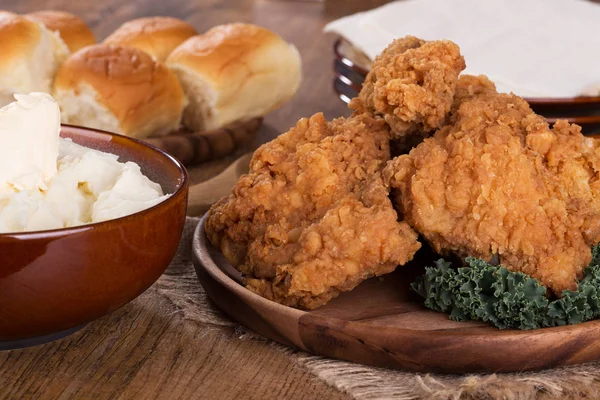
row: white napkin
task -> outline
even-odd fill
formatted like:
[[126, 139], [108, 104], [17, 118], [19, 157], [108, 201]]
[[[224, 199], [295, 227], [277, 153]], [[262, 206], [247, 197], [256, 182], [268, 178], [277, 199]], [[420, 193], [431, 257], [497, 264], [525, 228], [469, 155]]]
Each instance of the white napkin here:
[[405, 0], [394, 2], [370, 11], [356, 14], [331, 22], [325, 27], [325, 31], [338, 33], [372, 59], [394, 39], [408, 35], [416, 36], [427, 40], [450, 39], [459, 45], [467, 63], [466, 74], [486, 74], [496, 84], [499, 91], [509, 92], [528, 97], [568, 97], [580, 95], [600, 95], [600, 5], [584, 0]]

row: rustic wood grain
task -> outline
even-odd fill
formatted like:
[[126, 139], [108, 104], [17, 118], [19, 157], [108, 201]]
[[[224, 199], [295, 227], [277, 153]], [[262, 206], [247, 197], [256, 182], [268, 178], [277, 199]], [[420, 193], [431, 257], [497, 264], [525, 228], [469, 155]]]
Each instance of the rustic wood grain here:
[[590, 362], [600, 359], [600, 320], [595, 320], [575, 325], [526, 331], [514, 330], [501, 330], [482, 322], [457, 322], [450, 320], [445, 313], [434, 312], [425, 308], [420, 298], [410, 290], [410, 284], [434, 259], [434, 253], [420, 252], [413, 261], [397, 269], [394, 273], [378, 278], [369, 279], [350, 292], [344, 293], [321, 308], [311, 311], [298, 310], [269, 301], [249, 291], [239, 284], [231, 266], [220, 253], [206, 239], [202, 219], [194, 241], [194, 262], [198, 276], [210, 298], [231, 317], [254, 331], [279, 342], [315, 354], [375, 366], [420, 372], [453, 373], [472, 373], [521, 372]]
[[275, 398], [308, 399], [315, 395], [335, 399], [345, 398], [341, 394], [327, 387], [292, 364], [284, 354], [273, 349], [267, 342], [248, 340], [230, 340], [235, 333], [231, 328], [210, 328], [185, 320], [169, 301], [161, 297], [154, 287], [129, 305], [110, 316], [90, 325], [85, 329], [61, 341], [25, 350], [0, 353], [0, 399], [69, 399], [73, 398], [90, 399], [162, 399], [215, 398], [232, 399], [247, 398], [252, 399]]
[[[229, 329], [211, 330], [195, 322], [184, 319], [173, 305], [152, 288], [132, 304], [90, 325], [71, 337], [55, 343], [24, 350], [0, 353], [0, 399], [72, 399], [158, 398], [179, 399], [195, 398], [250, 399], [275, 398], [298, 399], [318, 398], [339, 399], [349, 397], [327, 386], [294, 365], [283, 355], [265, 342], [228, 340], [234, 333]], [[295, 124], [297, 119], [321, 111], [329, 118], [350, 114], [332, 91], [332, 49], [334, 38], [321, 32], [325, 23], [340, 16], [382, 4], [387, 1], [326, 0], [322, 1], [214, 0], [197, 1], [183, 0], [101, 0], [1, 0], [0, 8], [21, 13], [47, 9], [67, 10], [78, 15], [89, 23], [99, 41], [127, 20], [141, 16], [167, 15], [185, 19], [202, 32], [218, 24], [232, 22], [256, 23], [272, 29], [297, 46], [303, 58], [303, 81], [297, 96], [290, 102], [267, 116], [256, 138], [250, 143], [224, 159], [202, 164], [189, 170], [192, 183], [207, 180], [226, 168], [229, 163]]]

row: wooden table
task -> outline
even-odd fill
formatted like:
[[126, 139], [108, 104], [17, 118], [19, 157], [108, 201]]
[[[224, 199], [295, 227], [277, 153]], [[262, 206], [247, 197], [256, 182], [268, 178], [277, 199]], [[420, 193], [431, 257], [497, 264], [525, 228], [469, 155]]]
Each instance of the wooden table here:
[[[232, 328], [205, 331], [197, 323], [184, 319], [172, 303], [151, 288], [136, 301], [111, 315], [89, 325], [83, 330], [62, 341], [24, 350], [0, 353], [0, 399], [41, 398], [53, 399], [178, 398], [278, 398], [295, 399], [316, 398], [339, 399], [348, 396], [323, 383], [291, 362], [282, 352], [274, 350], [267, 342], [251, 340], [231, 342]], [[326, 22], [341, 16], [380, 5], [386, 1], [360, 0], [308, 1], [242, 0], [129, 0], [2, 0], [0, 8], [22, 13], [45, 9], [54, 9], [70, 11], [84, 18], [91, 26], [100, 40], [125, 21], [136, 17], [156, 15], [168, 15], [185, 19], [202, 32], [218, 24], [230, 22], [250, 22], [270, 28], [297, 46], [303, 58], [304, 79], [298, 95], [288, 104], [268, 116], [254, 146], [286, 130], [300, 118], [321, 111], [329, 118], [350, 114], [332, 90], [332, 45], [335, 37], [321, 33]], [[231, 162], [230, 158], [191, 169], [190, 174], [194, 182], [201, 181], [219, 172]]]

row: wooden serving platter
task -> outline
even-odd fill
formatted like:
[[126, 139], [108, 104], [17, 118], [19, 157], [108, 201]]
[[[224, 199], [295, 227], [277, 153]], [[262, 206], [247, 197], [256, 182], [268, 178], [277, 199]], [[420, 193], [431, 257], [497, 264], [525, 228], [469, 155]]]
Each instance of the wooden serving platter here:
[[503, 330], [478, 322], [456, 322], [449, 320], [446, 314], [430, 311], [423, 306], [421, 298], [409, 289], [409, 285], [436, 256], [430, 252], [420, 251], [414, 261], [397, 269], [394, 273], [365, 281], [354, 290], [343, 294], [321, 308], [308, 312], [287, 307], [265, 299], [244, 288], [240, 283], [241, 277], [207, 239], [204, 230], [204, 216], [195, 234], [193, 248], [196, 273], [206, 292], [216, 305], [241, 324], [264, 336], [283, 344], [319, 355], [376, 366], [423, 372], [457, 373], [474, 372], [513, 372], [542, 369], [587, 362], [600, 359], [600, 320], [564, 327], [548, 328], [531, 331]]

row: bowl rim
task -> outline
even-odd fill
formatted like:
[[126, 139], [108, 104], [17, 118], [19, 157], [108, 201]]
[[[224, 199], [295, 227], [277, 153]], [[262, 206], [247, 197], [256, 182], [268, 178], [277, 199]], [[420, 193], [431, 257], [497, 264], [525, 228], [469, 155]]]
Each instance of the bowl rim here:
[[100, 222], [91, 223], [70, 227], [45, 230], [0, 233], [0, 240], [5, 239], [21, 239], [21, 240], [47, 237], [51, 237], [76, 234], [84, 232], [95, 228], [125, 221], [154, 212], [156, 210], [163, 207], [175, 198], [180, 196], [186, 189], [188, 185], [188, 176], [187, 171], [181, 162], [164, 151], [142, 140], [115, 133], [92, 128], [67, 124], [61, 124], [61, 134], [63, 128], [73, 129], [77, 131], [84, 131], [91, 132], [102, 135], [107, 135], [111, 138], [116, 137], [123, 140], [133, 142], [137, 145], [149, 148], [159, 155], [164, 157], [174, 164], [178, 170], [179, 174], [180, 180], [175, 191], [164, 200], [146, 209], [127, 215], [121, 217]]
[[[546, 105], [550, 106], [555, 105], [581, 105], [596, 104], [600, 105], [600, 96], [587, 96], [565, 97], [532, 97], [522, 96], [528, 103], [540, 106]], [[334, 42], [334, 53], [336, 58], [345, 65], [354, 71], [358, 73], [366, 76], [369, 71], [355, 63], [346, 56], [340, 53], [340, 49], [342, 42], [345, 42], [352, 46], [352, 43], [340, 35]], [[351, 81], [349, 78], [345, 77], [346, 78]]]

